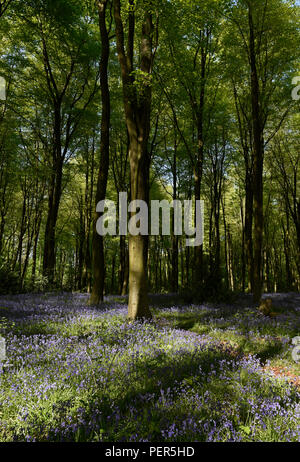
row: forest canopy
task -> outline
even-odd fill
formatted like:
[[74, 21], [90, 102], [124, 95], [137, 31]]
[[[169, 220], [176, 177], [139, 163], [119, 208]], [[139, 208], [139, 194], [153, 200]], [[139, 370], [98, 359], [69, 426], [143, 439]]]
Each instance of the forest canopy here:
[[[263, 292], [300, 291], [300, 108], [299, 3], [291, 0], [96, 0], [1, 0], [0, 5], [0, 277], [0, 293], [57, 290], [90, 292], [90, 304], [100, 304], [106, 294], [129, 294], [129, 318], [151, 317], [147, 293], [184, 293], [194, 300], [226, 297], [237, 292], [251, 292], [258, 303]], [[204, 243], [194, 247], [185, 246], [186, 237], [174, 234], [149, 236], [133, 235], [100, 236], [95, 230], [100, 214], [95, 210], [99, 200], [110, 199], [117, 204], [120, 192], [127, 192], [130, 200], [169, 200], [204, 201]]]

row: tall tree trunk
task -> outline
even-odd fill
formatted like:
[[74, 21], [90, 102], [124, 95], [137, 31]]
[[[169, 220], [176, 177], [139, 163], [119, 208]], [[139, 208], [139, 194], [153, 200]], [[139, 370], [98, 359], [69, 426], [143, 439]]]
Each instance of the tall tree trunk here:
[[185, 247], [185, 258], [186, 266], [185, 264], [186, 270], [186, 286], [189, 287], [191, 286], [190, 281], [190, 247]]
[[253, 240], [252, 236], [253, 214], [253, 184], [252, 173], [249, 172], [249, 170], [246, 170], [246, 189], [245, 212], [245, 250], [247, 262], [248, 282], [248, 289], [251, 293], [254, 285], [253, 264], [254, 266], [253, 257]]
[[125, 250], [125, 263], [124, 274], [124, 278], [122, 288], [121, 295], [125, 295], [128, 293], [129, 275], [129, 252], [127, 248]]
[[[136, 236], [129, 234], [129, 292], [128, 315], [129, 319], [146, 318], [151, 317], [148, 305], [148, 293], [147, 282], [146, 261], [145, 256], [148, 249], [146, 236], [140, 235]], [[145, 190], [147, 184], [144, 175], [140, 173], [144, 170], [140, 160], [146, 155], [141, 152], [142, 146], [135, 143], [135, 137], [131, 140], [129, 153], [130, 159], [131, 183], [131, 201], [138, 199], [147, 201], [147, 195]]]
[[[102, 106], [101, 133], [100, 158], [100, 166], [98, 176], [96, 195], [96, 204], [105, 199], [109, 167], [109, 150], [110, 128], [110, 96], [108, 80], [108, 66], [110, 50], [108, 32], [106, 24], [106, 16], [107, 0], [102, 0], [98, 2], [99, 18], [99, 23], [102, 47], [101, 51], [100, 72], [100, 79]], [[98, 304], [103, 300], [105, 271], [104, 252], [103, 237], [98, 234], [96, 230], [96, 222], [100, 215], [95, 211], [94, 218], [92, 255], [93, 269], [93, 285], [90, 300], [90, 304]]]
[[22, 256], [23, 250], [23, 242], [24, 236], [26, 229], [26, 215], [27, 207], [26, 209], [27, 194], [26, 179], [25, 181], [23, 193], [22, 218], [21, 216], [20, 232], [19, 235], [17, 252], [16, 252], [14, 260], [12, 264], [12, 268], [14, 271], [18, 262], [18, 270], [20, 277], [21, 275]]
[[114, 294], [115, 292], [115, 270], [116, 256], [114, 253], [112, 257], [111, 274], [111, 281], [110, 294]]
[[52, 286], [54, 282], [55, 264], [55, 241], [56, 227], [61, 196], [62, 192], [63, 159], [61, 151], [61, 108], [59, 104], [55, 109], [54, 136], [54, 144], [52, 157], [53, 159], [51, 177], [51, 182], [49, 191], [48, 208], [47, 218], [45, 230], [43, 265], [43, 274], [48, 280], [49, 285]]
[[[86, 287], [88, 293], [91, 293], [92, 283], [92, 263], [91, 240], [91, 229], [93, 221], [92, 205], [94, 198], [94, 189], [93, 187], [94, 183], [95, 149], [95, 134], [93, 135], [92, 150], [91, 168], [90, 179], [89, 193], [86, 201], [86, 205], [87, 209], [86, 216], [86, 226], [85, 249], [84, 274], [84, 287]], [[88, 178], [88, 171], [86, 174]]]
[[78, 243], [78, 269], [77, 276], [76, 287], [80, 292], [82, 289], [83, 278], [84, 258], [84, 248], [86, 231], [85, 228], [85, 219], [84, 212], [83, 207], [84, 209], [84, 204], [82, 196], [80, 198], [80, 202], [79, 206], [80, 210], [79, 213], [80, 217], [79, 222]]
[[37, 221], [34, 226], [35, 228], [34, 240], [33, 249], [32, 266], [31, 283], [33, 288], [34, 288], [36, 275], [37, 257], [37, 249], [40, 231], [41, 221], [42, 215], [41, 217], [41, 213]]
[[[194, 181], [195, 201], [200, 200], [201, 196], [201, 188], [203, 172], [204, 150], [203, 123], [203, 119], [205, 99], [205, 90], [206, 68], [206, 62], [207, 58], [205, 49], [201, 45], [201, 86], [200, 91], [199, 104], [194, 104], [194, 107], [197, 107], [196, 113], [197, 127], [197, 157], [194, 169]], [[195, 246], [194, 253], [194, 287], [201, 287], [203, 282], [203, 244]], [[195, 217], [195, 227], [196, 225], [196, 215]]]
[[232, 237], [229, 226], [228, 224], [228, 235], [227, 239], [228, 243], [228, 271], [229, 277], [230, 289], [233, 290], [235, 289], [234, 279], [233, 272], [233, 254], [232, 241]]
[[225, 261], [226, 281], [226, 287], [229, 288], [230, 284], [229, 280], [228, 261], [228, 251], [227, 232], [226, 214], [225, 209], [225, 193], [223, 198], [223, 195], [221, 198], [222, 209], [223, 217], [224, 237], [224, 253]]
[[[172, 209], [172, 226], [171, 224], [172, 232], [172, 274], [171, 289], [173, 293], [178, 293], [178, 236], [174, 234], [174, 228], [175, 218], [174, 209]], [[174, 149], [172, 169], [173, 171], [173, 201], [177, 200], [177, 143], [176, 130], [175, 132]]]
[[[134, 51], [135, 15], [134, 0], [129, 0], [130, 8], [128, 22], [128, 29], [127, 54], [124, 45], [124, 31], [121, 13], [120, 0], [114, 0], [114, 16], [116, 28], [117, 50], [121, 69], [123, 89], [123, 96], [126, 122], [129, 138], [129, 152], [131, 195], [131, 200], [142, 200], [148, 203], [149, 193], [149, 174], [150, 162], [148, 150], [148, 144], [150, 128], [151, 96], [151, 84], [150, 79], [153, 61], [152, 42], [153, 29], [152, 14], [146, 10], [143, 19], [140, 46], [140, 68], [137, 76], [138, 80], [138, 87], [135, 83], [133, 60]], [[129, 234], [129, 288], [128, 319], [133, 320], [140, 318], [151, 318], [148, 302], [147, 275], [146, 267], [148, 248], [148, 236], [136, 235]]]
[[293, 289], [294, 287], [294, 281], [292, 272], [291, 268], [290, 253], [290, 228], [289, 211], [287, 201], [285, 203], [286, 226], [286, 228], [285, 228], [283, 220], [282, 222], [284, 245], [285, 262], [286, 274], [286, 288], [288, 291]]
[[244, 217], [244, 213], [243, 200], [241, 200], [240, 208], [241, 212], [242, 230], [242, 245], [241, 249], [242, 269], [242, 291], [244, 294], [245, 290], [245, 282], [246, 270], [245, 251], [245, 226], [244, 221], [245, 221]]
[[125, 236], [121, 235], [119, 241], [120, 256], [119, 275], [119, 294], [122, 294], [122, 290], [124, 282], [125, 273], [126, 257], [126, 241]]
[[263, 131], [261, 119], [260, 97], [260, 93], [257, 69], [257, 62], [255, 38], [252, 10], [252, 5], [249, 1], [248, 8], [249, 29], [250, 33], [249, 48], [251, 72], [251, 97], [252, 113], [253, 135], [253, 201], [254, 223], [254, 256], [253, 279], [253, 298], [255, 303], [259, 302], [262, 292], [262, 256], [263, 234]]
[[248, 283], [248, 291], [252, 293], [253, 287], [253, 241], [252, 237], [253, 215], [253, 160], [251, 156], [249, 145], [252, 139], [252, 127], [249, 123], [246, 114], [247, 110], [241, 103], [238, 97], [236, 86], [233, 81], [233, 90], [240, 135], [240, 140], [243, 151], [243, 153], [245, 164], [245, 217], [243, 237], [244, 237], [244, 243], [243, 252], [245, 255], [247, 263]]
[[181, 288], [182, 290], [185, 284], [185, 280], [184, 261], [184, 248], [182, 244], [182, 240], [180, 240], [180, 245], [181, 263]]

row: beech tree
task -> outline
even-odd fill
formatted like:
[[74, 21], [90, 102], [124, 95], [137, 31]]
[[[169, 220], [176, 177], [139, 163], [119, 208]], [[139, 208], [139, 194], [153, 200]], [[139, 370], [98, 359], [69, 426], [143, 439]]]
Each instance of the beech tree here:
[[[55, 289], [89, 292], [91, 304], [99, 306], [107, 294], [129, 294], [128, 319], [151, 318], [147, 292], [181, 293], [190, 303], [209, 299], [226, 300], [235, 292], [252, 293], [256, 304], [263, 291], [299, 290], [299, 173], [297, 151], [299, 102], [293, 99], [299, 71], [299, 6], [293, 0], [176, 0], [172, 1], [120, 0], [21, 0], [0, 0], [0, 75], [6, 83], [6, 99], [0, 101], [0, 291], [21, 291]], [[150, 200], [204, 200], [204, 244], [194, 248], [186, 246], [185, 237], [173, 233], [174, 216], [171, 209], [171, 236], [98, 236], [95, 225], [100, 215], [96, 210], [97, 203], [106, 198], [118, 202], [118, 192], [128, 192], [128, 201], [142, 199], [151, 206]], [[137, 220], [137, 210], [130, 217]]]
[[[108, 0], [99, 0], [97, 4], [99, 17], [99, 26], [101, 38], [100, 82], [101, 90], [102, 111], [101, 116], [101, 133], [100, 156], [100, 163], [98, 175], [96, 195], [96, 204], [105, 199], [109, 167], [110, 131], [110, 93], [108, 79], [108, 69], [110, 49], [110, 44], [109, 31], [106, 22], [106, 15], [108, 4]], [[103, 300], [105, 269], [103, 240], [103, 236], [99, 235], [96, 230], [96, 222], [99, 216], [96, 212], [94, 221], [93, 236], [92, 261], [93, 267], [93, 286], [90, 301], [91, 304], [97, 304]]]
[[[264, 155], [268, 144], [285, 119], [291, 102], [286, 106], [282, 107], [282, 101], [285, 101], [284, 86], [281, 90], [276, 83], [284, 72], [291, 72], [291, 51], [295, 46], [295, 36], [293, 32], [294, 17], [290, 5], [276, 0], [260, 2], [256, 0], [241, 0], [235, 5], [228, 1], [225, 10], [238, 35], [239, 46], [243, 51], [245, 62], [249, 72], [249, 91], [248, 95], [250, 106], [250, 119], [248, 119], [248, 130], [250, 130], [251, 148], [251, 160], [249, 164], [248, 146], [244, 137], [243, 148], [247, 170], [246, 180], [248, 205], [247, 228], [249, 232], [246, 239], [250, 278], [254, 300], [257, 303], [261, 297], [262, 289], [262, 261], [263, 239], [263, 175]], [[269, 120], [274, 112], [274, 103], [281, 109], [276, 111], [277, 116], [274, 126], [270, 129]], [[250, 234], [252, 209], [253, 211], [253, 257], [251, 256], [252, 240]], [[240, 136], [243, 136], [241, 116], [238, 115], [240, 131]], [[226, 51], [227, 56], [233, 48], [230, 44]], [[287, 17], [291, 14], [291, 20], [287, 22]], [[244, 111], [244, 119], [249, 115]], [[231, 44], [236, 42], [229, 37]], [[289, 48], [283, 56], [283, 50]], [[237, 96], [236, 88], [234, 89], [236, 100]], [[280, 92], [282, 97], [280, 102], [279, 96]], [[282, 49], [279, 56], [278, 49]], [[249, 168], [251, 177], [249, 179]]]
[[[135, 34], [138, 8], [133, 0], [128, 1], [128, 17], [127, 46], [125, 50], [125, 31], [122, 17], [120, 0], [114, 0], [114, 14], [118, 56], [121, 69], [125, 117], [129, 138], [129, 152], [130, 172], [131, 200], [143, 200], [148, 204], [149, 194], [149, 170], [150, 166], [148, 144], [150, 129], [151, 97], [152, 74], [154, 57], [154, 36], [155, 28], [153, 22], [153, 2], [143, 2], [139, 12], [142, 16], [141, 23], [141, 31], [138, 42], [139, 66], [135, 65]], [[129, 292], [128, 315], [129, 319], [146, 318], [151, 317], [147, 295], [147, 277], [146, 262], [148, 249], [146, 236], [140, 235], [129, 235]]]

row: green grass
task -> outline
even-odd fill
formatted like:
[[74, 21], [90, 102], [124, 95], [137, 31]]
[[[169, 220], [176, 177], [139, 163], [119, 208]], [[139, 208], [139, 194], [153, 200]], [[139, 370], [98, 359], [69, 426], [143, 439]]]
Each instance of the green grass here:
[[291, 360], [290, 344], [282, 340], [293, 336], [297, 330], [297, 314], [284, 312], [286, 317], [276, 321], [266, 320], [254, 310], [208, 306], [153, 306], [154, 323], [126, 323], [126, 305], [115, 300], [102, 311], [85, 306], [78, 294], [73, 297], [30, 299], [24, 301], [20, 313], [17, 302], [10, 303], [16, 313], [10, 312], [10, 319], [3, 318], [2, 326], [7, 342], [10, 367], [0, 375], [0, 441], [140, 441], [163, 442], [224, 441], [299, 441], [299, 420], [300, 393], [284, 379], [272, 376], [260, 367], [267, 361], [286, 363], [290, 370], [299, 366]]
[[[294, 374], [300, 376], [300, 364], [294, 361], [291, 354], [291, 339], [299, 334], [299, 326], [300, 316], [297, 317], [298, 322], [294, 324], [294, 319], [297, 315], [295, 309], [281, 307], [273, 309], [279, 314], [285, 315], [287, 319], [282, 321], [278, 318], [271, 319], [262, 315], [255, 309], [244, 309], [244, 308], [232, 310], [220, 309], [219, 310], [203, 309], [199, 312], [196, 307], [189, 312], [179, 310], [171, 311], [162, 311], [156, 310], [156, 314], [159, 319], [167, 321], [172, 328], [187, 330], [201, 335], [206, 334], [215, 339], [221, 341], [226, 342], [240, 353], [247, 355], [255, 355], [264, 363], [269, 362], [270, 366], [275, 367], [287, 368]], [[233, 326], [237, 326], [238, 333], [233, 330]]]

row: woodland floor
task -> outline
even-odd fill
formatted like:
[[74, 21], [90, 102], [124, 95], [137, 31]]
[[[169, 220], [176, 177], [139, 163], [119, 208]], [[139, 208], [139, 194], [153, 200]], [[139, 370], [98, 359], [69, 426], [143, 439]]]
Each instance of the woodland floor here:
[[244, 296], [231, 305], [207, 303], [201, 305], [185, 304], [175, 295], [150, 295], [150, 303], [154, 318], [152, 323], [126, 323], [126, 297], [110, 296], [99, 310], [88, 306], [88, 295], [75, 293], [49, 294], [4, 295], [0, 297], [0, 333], [7, 341], [7, 361], [0, 373], [0, 441], [154, 441], [158, 442], [235, 441], [300, 441], [300, 365], [292, 359], [293, 338], [300, 335], [300, 294], [271, 294], [277, 315], [272, 318], [262, 315], [252, 303], [250, 297]]

